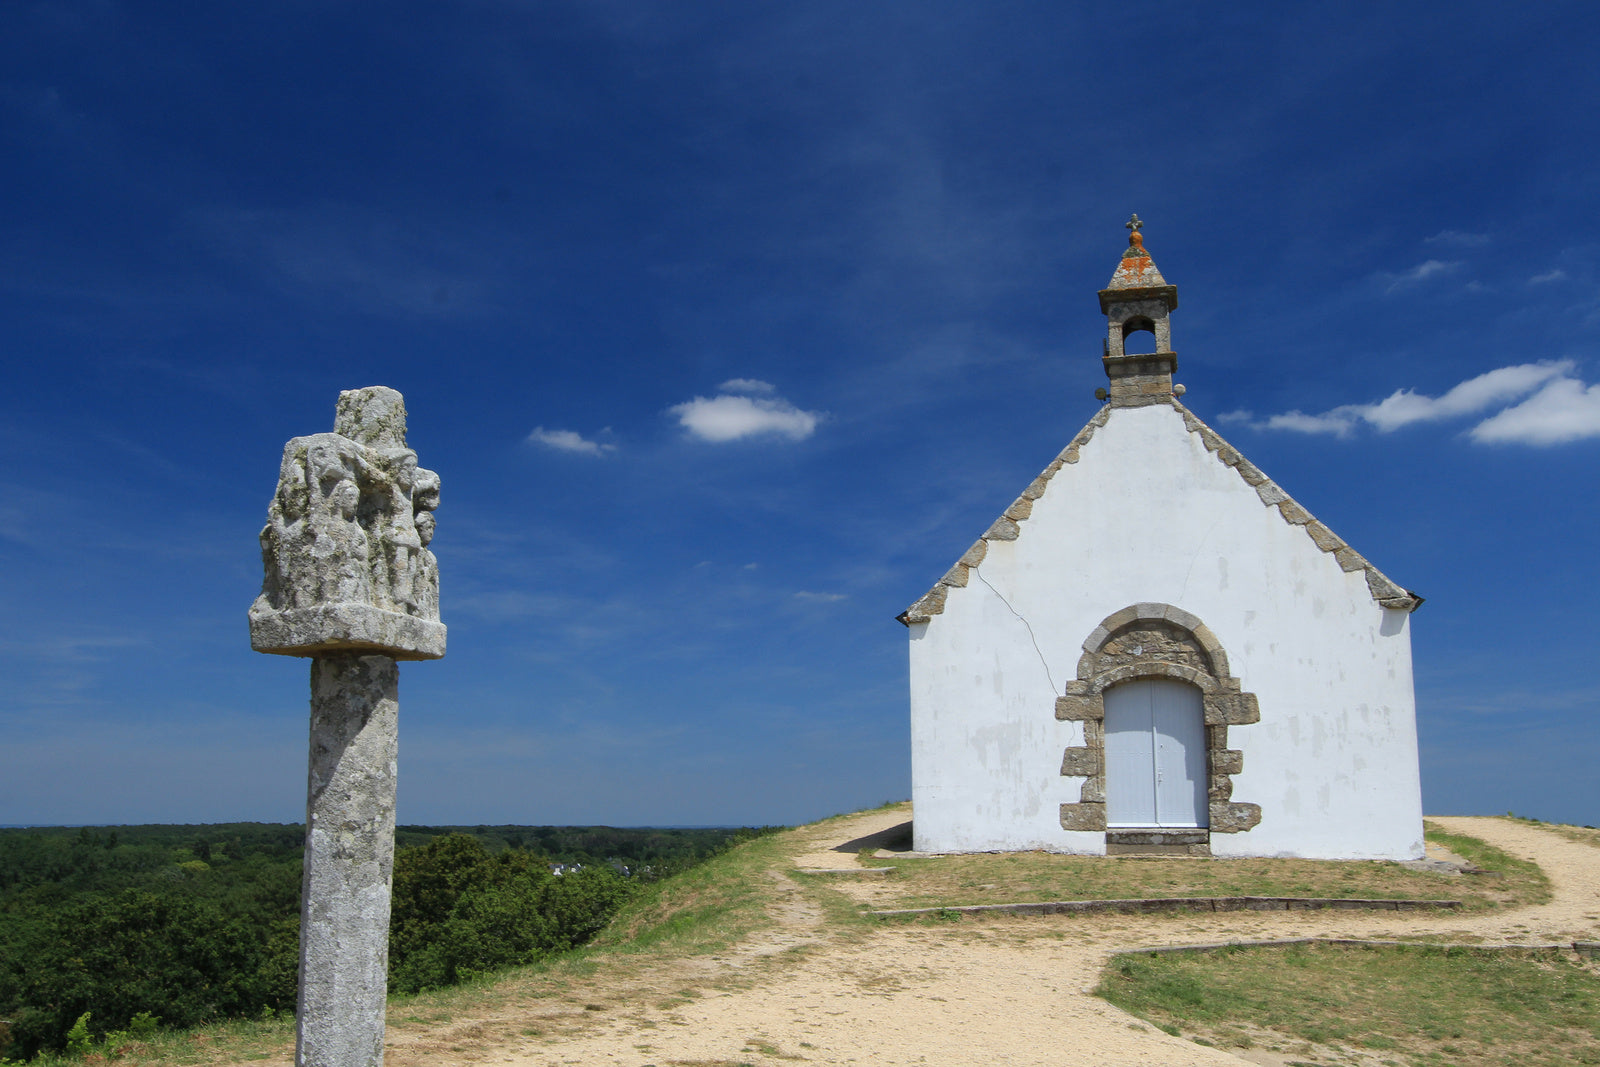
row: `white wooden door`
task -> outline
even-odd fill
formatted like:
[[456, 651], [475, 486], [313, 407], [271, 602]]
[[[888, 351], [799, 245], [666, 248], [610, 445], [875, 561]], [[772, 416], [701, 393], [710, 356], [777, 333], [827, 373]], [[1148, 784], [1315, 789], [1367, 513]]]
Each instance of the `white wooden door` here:
[[1191, 685], [1167, 679], [1145, 679], [1116, 686], [1104, 693], [1107, 824], [1111, 827], [1203, 827], [1208, 825], [1208, 806], [1206, 801], [1205, 742], [1201, 691]]

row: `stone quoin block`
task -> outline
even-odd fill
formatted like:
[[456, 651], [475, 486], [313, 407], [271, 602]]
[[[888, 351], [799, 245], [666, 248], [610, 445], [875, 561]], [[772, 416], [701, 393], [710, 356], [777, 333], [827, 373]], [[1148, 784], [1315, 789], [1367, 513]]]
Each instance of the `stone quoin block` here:
[[1064, 803], [1060, 805], [1059, 818], [1062, 829], [1069, 831], [1102, 831], [1106, 829], [1105, 807], [1104, 803], [1081, 803]]
[[1247, 803], [1215, 801], [1209, 804], [1210, 827], [1211, 833], [1235, 833], [1248, 831], [1260, 823], [1262, 815], [1260, 805]]
[[1060, 774], [1064, 776], [1073, 776], [1086, 777], [1103, 773], [1103, 749], [1090, 747], [1070, 747], [1065, 750]]
[[1083, 721], [1102, 717], [1101, 702], [1098, 697], [1070, 695], [1056, 697], [1055, 708], [1056, 719], [1064, 721]]
[[1250, 693], [1210, 693], [1203, 698], [1205, 721], [1208, 725], [1250, 725], [1260, 721], [1259, 705], [1255, 695]]
[[1243, 768], [1242, 750], [1214, 749], [1209, 752], [1210, 772], [1215, 775], [1231, 775], [1240, 773]]

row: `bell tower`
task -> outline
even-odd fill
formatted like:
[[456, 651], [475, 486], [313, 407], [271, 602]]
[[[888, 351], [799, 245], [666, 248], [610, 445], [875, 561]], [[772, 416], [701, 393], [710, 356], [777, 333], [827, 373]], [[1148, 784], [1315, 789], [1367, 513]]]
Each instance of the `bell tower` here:
[[[1108, 318], [1108, 335], [1104, 346], [1103, 363], [1110, 382], [1109, 400], [1112, 407], [1131, 407], [1168, 402], [1173, 394], [1172, 376], [1178, 360], [1171, 346], [1169, 313], [1178, 306], [1176, 286], [1167, 284], [1144, 246], [1140, 220], [1135, 213], [1125, 227], [1130, 230], [1129, 243], [1107, 288], [1098, 292], [1102, 311]], [[1128, 335], [1147, 331], [1155, 336], [1154, 353], [1127, 354]], [[1104, 400], [1106, 391], [1096, 391]]]

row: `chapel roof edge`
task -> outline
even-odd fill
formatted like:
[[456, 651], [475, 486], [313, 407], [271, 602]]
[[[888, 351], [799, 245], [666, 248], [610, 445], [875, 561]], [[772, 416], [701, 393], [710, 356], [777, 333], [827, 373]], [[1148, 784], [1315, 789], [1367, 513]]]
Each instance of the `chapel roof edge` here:
[[[1425, 599], [1391, 580], [1310, 513], [1217, 433], [1173, 396], [1156, 406], [1170, 406], [1181, 417], [1186, 431], [1198, 437], [1208, 452], [1224, 465], [1232, 468], [1257, 494], [1265, 508], [1278, 511], [1281, 519], [1289, 525], [1302, 527], [1321, 553], [1330, 554], [1345, 573], [1363, 570], [1372, 599], [1383, 608], [1414, 612]], [[1035, 500], [1042, 496], [1056, 473], [1079, 460], [1079, 451], [1109, 419], [1114, 407], [1107, 403], [989, 528], [937, 583], [895, 619], [908, 627], [943, 613], [948, 590], [967, 586], [968, 571], [983, 561], [989, 542], [1019, 540]]]

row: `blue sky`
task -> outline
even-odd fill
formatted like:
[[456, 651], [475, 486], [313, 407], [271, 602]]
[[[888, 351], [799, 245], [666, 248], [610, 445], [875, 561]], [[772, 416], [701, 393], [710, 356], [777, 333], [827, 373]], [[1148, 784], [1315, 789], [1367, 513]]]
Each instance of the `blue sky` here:
[[1600, 416], [1599, 68], [1600, 24], [1589, 4], [1262, 4], [462, 2], [195, 4], [63, 0], [0, 8], [0, 677], [0, 823], [299, 820], [303, 809], [308, 664], [250, 652], [244, 614], [261, 583], [257, 542], [286, 438], [329, 429], [340, 389], [385, 383], [407, 396], [413, 448], [444, 480], [437, 541], [450, 655], [402, 668], [400, 821], [418, 823], [788, 824], [909, 795], [905, 630], [895, 621], [1095, 412], [1103, 321], [1097, 305], [1137, 210], [1156, 261], [1182, 297], [1172, 323], [1186, 403], [1396, 581], [1426, 596], [1413, 636], [1426, 809], [1600, 822], [1594, 594]]

